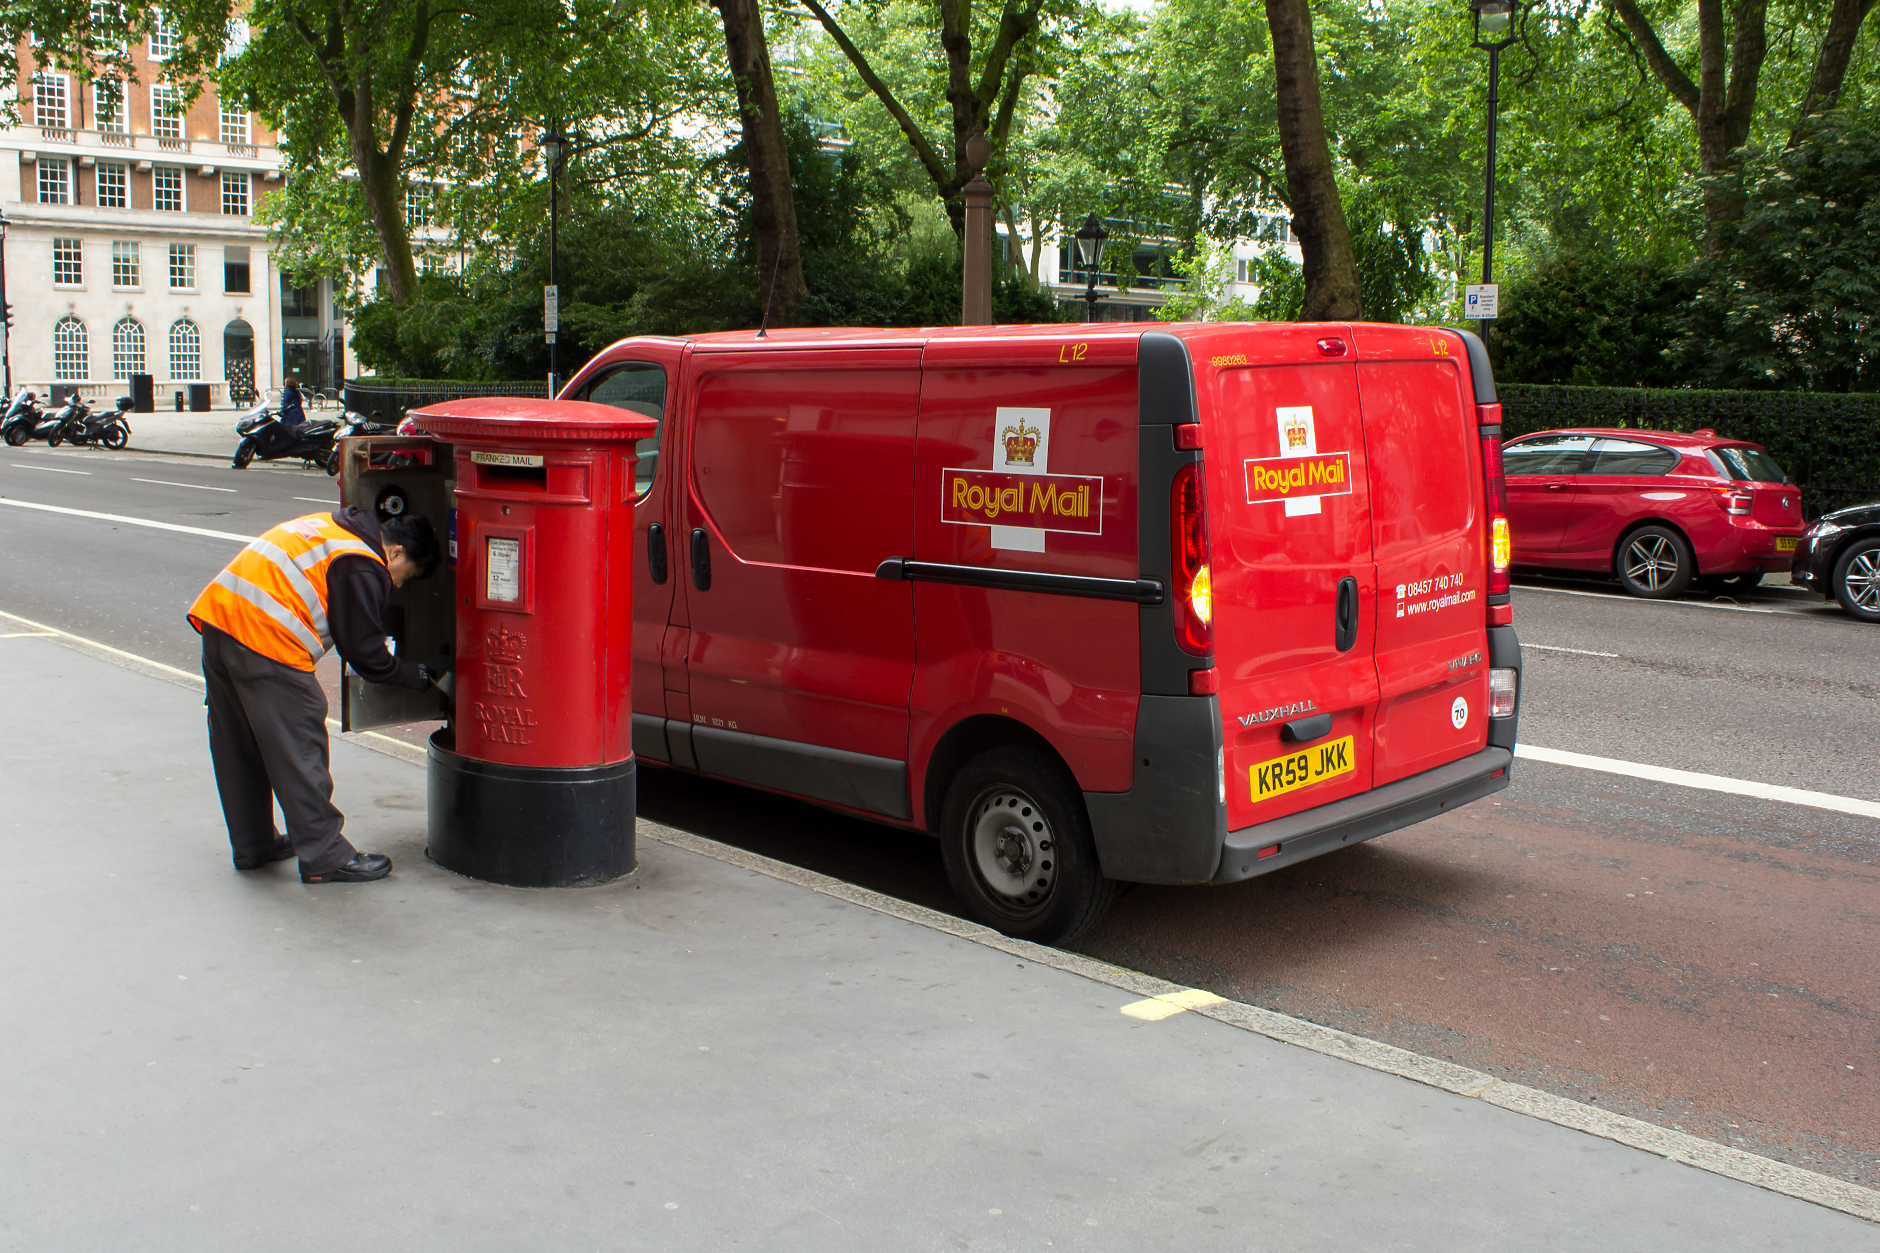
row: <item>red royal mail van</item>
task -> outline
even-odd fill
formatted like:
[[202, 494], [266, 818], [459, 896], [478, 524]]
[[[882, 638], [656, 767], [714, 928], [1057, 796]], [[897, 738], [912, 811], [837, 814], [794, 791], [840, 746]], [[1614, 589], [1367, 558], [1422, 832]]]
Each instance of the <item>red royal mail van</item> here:
[[661, 432], [641, 446], [633, 566], [633, 744], [640, 759], [773, 790], [937, 835], [951, 881], [971, 914], [1011, 935], [1062, 942], [1095, 923], [1122, 882], [1233, 883], [1402, 827], [1506, 787], [1515, 740], [1520, 652], [1511, 621], [1497, 402], [1484, 350], [1469, 333], [1390, 325], [1157, 324], [896, 330], [803, 330], [623, 340], [593, 359], [561, 393], [661, 418]]

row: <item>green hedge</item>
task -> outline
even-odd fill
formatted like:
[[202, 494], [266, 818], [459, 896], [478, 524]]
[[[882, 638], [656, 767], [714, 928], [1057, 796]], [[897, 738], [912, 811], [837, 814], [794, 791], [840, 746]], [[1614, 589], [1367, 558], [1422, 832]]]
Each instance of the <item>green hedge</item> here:
[[1833, 509], [1880, 499], [1880, 395], [1585, 387], [1508, 384], [1498, 387], [1507, 437], [1564, 427], [1608, 427], [1685, 432], [1708, 428], [1723, 436], [1760, 444], [1775, 457], [1802, 491], [1805, 514], [1811, 519]]
[[378, 411], [386, 421], [399, 422], [407, 411], [450, 400], [489, 396], [548, 399], [546, 381], [506, 381], [470, 382], [459, 380], [437, 380], [363, 377], [346, 381], [343, 390], [343, 402], [348, 409], [369, 415]]

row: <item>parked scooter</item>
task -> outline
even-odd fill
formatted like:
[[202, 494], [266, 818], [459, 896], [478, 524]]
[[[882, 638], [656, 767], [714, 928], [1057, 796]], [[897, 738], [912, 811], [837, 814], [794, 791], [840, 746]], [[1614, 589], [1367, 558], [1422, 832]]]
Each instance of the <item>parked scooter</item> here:
[[12, 400], [0, 421], [0, 436], [9, 447], [20, 447], [33, 437], [45, 417], [36, 393], [29, 389], [22, 389]]
[[240, 440], [231, 461], [233, 468], [246, 468], [254, 459], [271, 460], [299, 458], [309, 466], [325, 469], [329, 474], [337, 474], [341, 457], [334, 441], [340, 433], [340, 423], [328, 420], [304, 422], [292, 427], [284, 426], [276, 412], [264, 404], [239, 420], [236, 427]]
[[96, 413], [76, 399], [60, 411], [58, 424], [48, 437], [49, 446], [56, 447], [63, 443], [88, 446], [102, 446], [115, 450], [125, 447], [132, 432], [125, 415], [132, 410], [135, 401], [130, 397], [119, 397], [111, 411]]

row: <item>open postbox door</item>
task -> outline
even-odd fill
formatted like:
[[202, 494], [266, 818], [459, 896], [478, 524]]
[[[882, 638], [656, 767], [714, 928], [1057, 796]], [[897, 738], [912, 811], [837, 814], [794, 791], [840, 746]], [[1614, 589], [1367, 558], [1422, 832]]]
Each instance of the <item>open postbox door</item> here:
[[[411, 581], [391, 593], [384, 624], [400, 658], [421, 659], [455, 652], [456, 631], [454, 578], [456, 563], [453, 446], [425, 436], [368, 436], [342, 440], [341, 504], [374, 511], [381, 522], [413, 513], [428, 518], [445, 549], [443, 562], [431, 578]], [[343, 731], [356, 732], [410, 723], [449, 719], [451, 701], [435, 687], [420, 691], [368, 682], [345, 666], [341, 686], [341, 723]]]

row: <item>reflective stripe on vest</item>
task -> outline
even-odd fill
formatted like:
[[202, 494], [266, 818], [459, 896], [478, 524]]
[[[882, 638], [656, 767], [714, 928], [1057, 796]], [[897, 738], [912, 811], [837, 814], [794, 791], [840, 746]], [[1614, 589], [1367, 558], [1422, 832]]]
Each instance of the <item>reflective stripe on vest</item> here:
[[309, 671], [333, 646], [327, 615], [327, 571], [332, 560], [342, 555], [360, 555], [385, 565], [382, 555], [333, 521], [330, 515], [309, 515], [272, 528], [245, 548], [204, 590], [189, 611], [188, 618], [199, 631], [203, 625], [215, 626], [254, 651], [296, 668]]

